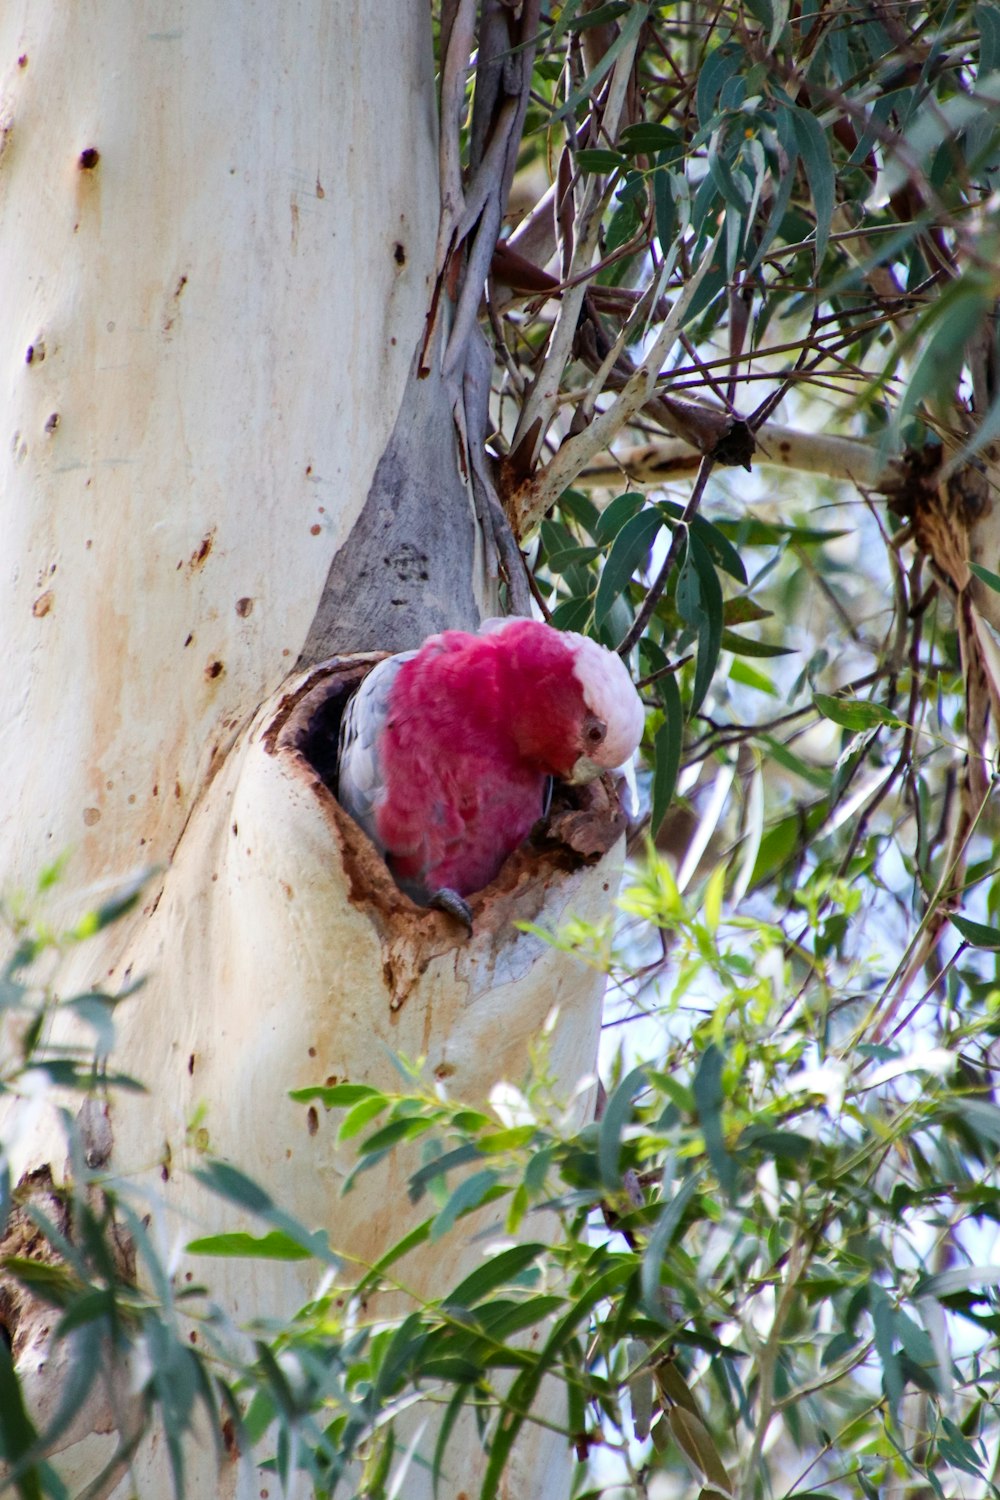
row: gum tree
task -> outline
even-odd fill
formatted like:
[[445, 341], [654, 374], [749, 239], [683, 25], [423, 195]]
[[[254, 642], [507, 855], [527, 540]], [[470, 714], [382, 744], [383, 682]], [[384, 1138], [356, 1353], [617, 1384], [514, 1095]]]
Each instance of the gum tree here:
[[[5, 886], [27, 888], [56, 855], [71, 852], [49, 902], [48, 921], [99, 901], [138, 865], [153, 869], [121, 920], [57, 948], [54, 995], [129, 994], [115, 1014], [114, 1066], [149, 1086], [148, 1095], [98, 1091], [72, 1131], [77, 1182], [100, 1171], [152, 1192], [153, 1225], [119, 1200], [128, 1228], [107, 1278], [141, 1286], [166, 1262], [178, 1287], [198, 1268], [218, 1312], [148, 1374], [106, 1356], [107, 1382], [89, 1415], [63, 1431], [60, 1462], [75, 1493], [169, 1493], [192, 1411], [202, 1443], [186, 1445], [189, 1493], [213, 1483], [222, 1434], [222, 1495], [251, 1477], [246, 1445], [257, 1429], [213, 1360], [234, 1355], [230, 1325], [289, 1319], [334, 1269], [369, 1267], [408, 1232], [416, 1236], [397, 1278], [373, 1276], [356, 1305], [377, 1335], [365, 1345], [360, 1426], [343, 1413], [311, 1448], [294, 1423], [335, 1400], [311, 1366], [298, 1386], [262, 1353], [251, 1411], [306, 1445], [279, 1463], [335, 1470], [330, 1446], [369, 1465], [365, 1484], [391, 1488], [397, 1451], [410, 1495], [434, 1461], [445, 1494], [554, 1495], [578, 1457], [622, 1421], [617, 1392], [631, 1383], [633, 1435], [622, 1439], [633, 1487], [646, 1482], [628, 1443], [684, 1454], [710, 1493], [753, 1493], [773, 1424], [827, 1379], [782, 1365], [779, 1342], [805, 1307], [826, 1309], [802, 1338], [811, 1352], [846, 1304], [875, 1334], [836, 1349], [846, 1379], [876, 1350], [890, 1407], [908, 1382], [932, 1399], [942, 1329], [928, 1314], [921, 1343], [902, 1281], [892, 1281], [888, 1230], [866, 1302], [845, 1272], [853, 1250], [802, 1290], [859, 1186], [850, 1168], [875, 1124], [859, 1106], [820, 1172], [808, 1133], [786, 1128], [809, 1095], [839, 1110], [874, 1086], [851, 1071], [920, 1015], [961, 1078], [988, 1092], [990, 987], [967, 949], [989, 948], [994, 901], [990, 791], [1000, 622], [994, 438], [998, 9], [992, 6], [609, 5], [449, 0], [432, 23], [416, 10], [182, 10], [169, 26], [128, 9], [54, 20], [36, 5], [4, 17], [0, 224], [9, 435], [2, 610], [12, 688], [4, 743]], [[335, 804], [334, 744], [342, 699], [376, 657], [432, 630], [532, 608], [621, 649], [650, 704], [649, 829], [667, 846], [688, 844], [678, 884], [652, 856], [628, 910], [674, 936], [708, 989], [682, 1038], [618, 1085], [594, 1141], [587, 1087], [551, 1139], [533, 1102], [497, 1144], [497, 1118], [449, 1113], [452, 1098], [486, 1110], [494, 1085], [524, 1078], [545, 1034], [546, 1098], [564, 1102], [593, 1068], [604, 970], [635, 971], [637, 958], [608, 947], [623, 820], [611, 796], [561, 811], [544, 846], [521, 851], [476, 901], [469, 942], [444, 915], [417, 910]], [[519, 1232], [533, 1196], [557, 1210], [500, 1266], [513, 1280], [545, 1258], [544, 1239], [563, 1230], [553, 1282], [530, 1309], [460, 1356], [405, 1320], [461, 1282], [466, 1297], [492, 1234]], [[72, 1252], [64, 1117], [14, 1086], [4, 1133], [15, 1208], [7, 1251], [23, 1249], [26, 1221]], [[72, 1386], [71, 1344], [51, 1345], [49, 1300], [20, 1254], [3, 1313], [24, 1395], [21, 1448]], [[714, 1317], [682, 1238], [714, 1265], [711, 1226], [743, 1206]], [[763, 1245], [749, 1225], [772, 1203], [760, 1183], [821, 1185], [823, 1200], [775, 1218]], [[770, 924], [758, 950], [713, 952], [723, 900], [739, 928], [743, 902]], [[456, 1386], [443, 1427], [399, 1392], [428, 1369]], [[868, 961], [858, 911], [885, 926], [897, 948], [876, 986], [857, 975]], [[625, 1239], [614, 1264], [581, 1260], [587, 1211]], [[391, 1103], [393, 1056], [420, 1061], [433, 1097]], [[718, 1380], [747, 1441], [714, 1433], [700, 1380]], [[17, 976], [54, 951], [23, 946], [30, 919], [11, 901]], [[716, 859], [699, 928], [680, 892], [699, 878], [699, 859]], [[435, 1176], [416, 1139], [432, 1124], [457, 1154]], [[782, 970], [781, 986], [740, 989], [748, 954]], [[210, 1275], [168, 1248], [192, 1237], [217, 1251]], [[366, 1119], [391, 1112], [342, 1198]], [[858, 588], [841, 563], [845, 531], [862, 531]], [[921, 1437], [913, 1463], [973, 1460]], [[997, 1138], [988, 1097], [963, 1151]], [[630, 982], [670, 975], [670, 942]], [[901, 1098], [890, 1140], [921, 1134]], [[738, 1091], [754, 1057], [764, 1080], [749, 1103]], [[429, 1182], [443, 1202], [435, 1233], [422, 1200]], [[829, 1451], [819, 1422], [791, 1438]], [[561, 1173], [558, 1192], [516, 1152]], [[954, 1124], [955, 1110], [920, 1117], [920, 1129]], [[488, 1389], [476, 1384], [518, 1328]], [[94, 1312], [79, 1326], [116, 1344]]]

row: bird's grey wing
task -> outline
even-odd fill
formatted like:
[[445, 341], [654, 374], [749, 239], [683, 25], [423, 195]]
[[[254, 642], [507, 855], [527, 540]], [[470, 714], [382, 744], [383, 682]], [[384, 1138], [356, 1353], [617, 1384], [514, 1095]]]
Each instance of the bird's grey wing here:
[[338, 801], [378, 846], [375, 824], [375, 811], [383, 789], [383, 779], [378, 750], [378, 739], [388, 713], [388, 700], [400, 668], [416, 655], [416, 650], [387, 657], [370, 672], [350, 699], [342, 719], [338, 763]]

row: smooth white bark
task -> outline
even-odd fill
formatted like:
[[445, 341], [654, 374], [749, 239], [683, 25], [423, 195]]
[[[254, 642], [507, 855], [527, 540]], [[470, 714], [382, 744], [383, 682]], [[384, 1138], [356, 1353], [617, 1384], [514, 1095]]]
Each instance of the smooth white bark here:
[[0, 638], [4, 643], [5, 710], [0, 738], [0, 880], [29, 884], [43, 863], [72, 848], [71, 876], [81, 882], [169, 856], [209, 765], [245, 715], [294, 665], [334, 554], [349, 533], [393, 424], [423, 318], [437, 222], [431, 47], [422, 4], [381, 3], [363, 8], [306, 0], [288, 6], [111, 0], [70, 6], [13, 0], [0, 11], [3, 147], [0, 163], [0, 364], [5, 431], [0, 446]]

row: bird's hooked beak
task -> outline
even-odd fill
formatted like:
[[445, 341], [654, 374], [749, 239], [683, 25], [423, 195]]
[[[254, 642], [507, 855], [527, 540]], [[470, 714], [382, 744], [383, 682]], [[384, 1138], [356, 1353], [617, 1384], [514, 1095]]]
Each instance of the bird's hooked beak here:
[[602, 766], [585, 755], [581, 755], [574, 764], [571, 773], [565, 780], [570, 785], [581, 785], [592, 781], [604, 774], [606, 768]]
[[586, 751], [597, 752], [603, 743], [607, 733], [607, 725], [593, 713], [589, 713], [585, 716], [582, 733], [582, 743], [587, 748], [577, 759], [567, 780], [569, 785], [580, 785], [591, 781], [602, 775], [607, 768], [591, 757]]

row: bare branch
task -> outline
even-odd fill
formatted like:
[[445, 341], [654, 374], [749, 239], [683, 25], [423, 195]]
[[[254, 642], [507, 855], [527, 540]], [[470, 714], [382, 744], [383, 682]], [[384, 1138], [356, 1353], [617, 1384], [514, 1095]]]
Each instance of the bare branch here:
[[[765, 424], [756, 434], [755, 463], [854, 482], [879, 493], [900, 480], [900, 471], [896, 460], [884, 461], [877, 445], [864, 440], [807, 432], [775, 424]], [[623, 478], [632, 483], [658, 484], [697, 472], [703, 453], [680, 439], [664, 439], [612, 452], [597, 453], [581, 468], [577, 477], [596, 486], [613, 486]]]
[[523, 536], [535, 526], [558, 496], [594, 456], [609, 444], [622, 428], [650, 399], [665, 358], [678, 338], [690, 305], [714, 259], [718, 244], [717, 235], [706, 249], [700, 264], [666, 319], [646, 359], [627, 383], [615, 401], [582, 432], [564, 442], [548, 465], [512, 497], [515, 510], [514, 523], [516, 535]]
[[[571, 351], [587, 287], [585, 280], [568, 288], [562, 297], [544, 362], [520, 417], [511, 446], [515, 450], [531, 432], [536, 434], [531, 462], [535, 460], [543, 436], [557, 409], [560, 385]], [[583, 204], [576, 218], [576, 249], [566, 279], [571, 281], [591, 267], [598, 244], [604, 195], [597, 178], [590, 178], [584, 190]], [[616, 61], [601, 116], [602, 130], [613, 138], [625, 102], [639, 36], [637, 30]]]

